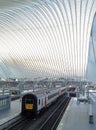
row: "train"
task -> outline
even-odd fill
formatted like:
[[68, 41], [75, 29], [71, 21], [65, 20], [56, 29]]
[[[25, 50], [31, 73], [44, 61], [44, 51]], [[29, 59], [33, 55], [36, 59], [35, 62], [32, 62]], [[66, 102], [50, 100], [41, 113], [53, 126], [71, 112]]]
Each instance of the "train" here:
[[57, 97], [58, 98], [65, 93], [66, 93], [66, 91], [67, 87], [58, 87], [60, 88], [55, 88], [52, 90], [45, 91], [41, 93], [36, 93], [30, 92], [23, 95], [22, 98], [21, 103], [22, 101], [21, 105], [22, 109], [21, 107], [21, 113], [24, 115], [28, 114], [32, 115], [36, 115], [36, 114], [40, 113], [41, 110], [45, 109], [51, 105], [55, 100], [56, 102]]

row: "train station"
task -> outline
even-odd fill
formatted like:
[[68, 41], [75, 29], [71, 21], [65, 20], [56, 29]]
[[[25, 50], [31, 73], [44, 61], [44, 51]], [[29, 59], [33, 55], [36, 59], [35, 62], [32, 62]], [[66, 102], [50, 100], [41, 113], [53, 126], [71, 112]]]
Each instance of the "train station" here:
[[10, 130], [14, 129], [19, 130], [76, 130], [96, 130], [96, 68], [96, 37], [95, 39], [96, 31], [96, 0], [0, 0], [0, 130], [4, 130], [5, 129]]

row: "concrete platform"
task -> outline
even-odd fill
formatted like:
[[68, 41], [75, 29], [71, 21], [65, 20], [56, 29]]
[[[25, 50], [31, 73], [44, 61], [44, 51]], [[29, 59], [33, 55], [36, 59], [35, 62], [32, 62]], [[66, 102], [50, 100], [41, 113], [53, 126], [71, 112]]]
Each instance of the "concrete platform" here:
[[19, 100], [11, 101], [11, 104], [10, 109], [6, 110], [4, 110], [0, 111], [0, 125], [1, 125], [11, 119], [20, 114], [21, 110], [21, 105], [20, 98]]
[[60, 123], [57, 129], [58, 130], [96, 130], [96, 102], [93, 102], [92, 109], [93, 107], [93, 116], [94, 122], [93, 124], [89, 124], [89, 107], [88, 103], [84, 104], [86, 103], [79, 103], [81, 104], [77, 105], [77, 100], [76, 98], [72, 98], [66, 111], [63, 117], [62, 118]]

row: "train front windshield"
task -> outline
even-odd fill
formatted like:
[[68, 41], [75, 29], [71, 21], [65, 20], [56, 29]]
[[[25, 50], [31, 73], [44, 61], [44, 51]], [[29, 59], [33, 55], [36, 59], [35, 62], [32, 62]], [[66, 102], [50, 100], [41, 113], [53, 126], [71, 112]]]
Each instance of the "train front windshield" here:
[[25, 99], [25, 103], [29, 104], [33, 104], [34, 103], [33, 99]]

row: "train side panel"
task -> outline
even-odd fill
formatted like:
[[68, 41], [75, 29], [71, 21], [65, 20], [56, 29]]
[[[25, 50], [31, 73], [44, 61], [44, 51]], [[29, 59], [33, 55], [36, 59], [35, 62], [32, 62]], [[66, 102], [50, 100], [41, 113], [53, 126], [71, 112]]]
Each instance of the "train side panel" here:
[[59, 97], [59, 91], [57, 90], [55, 91], [54, 91], [48, 94], [47, 99], [47, 106], [48, 106], [53, 102]]
[[57, 98], [66, 92], [66, 88], [64, 87], [62, 88], [60, 88], [53, 90], [52, 91], [40, 94], [31, 94], [33, 93], [25, 94], [22, 98], [22, 114], [28, 113], [35, 114], [39, 113], [41, 110], [47, 107], [52, 103], [55, 101], [56, 101]]
[[37, 110], [38, 112], [46, 106], [46, 95], [41, 95], [37, 96]]

